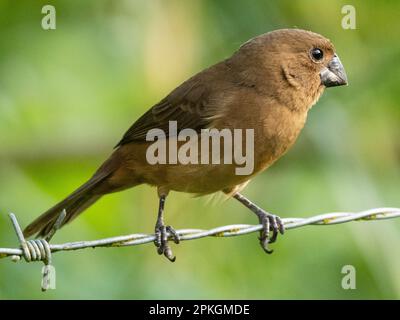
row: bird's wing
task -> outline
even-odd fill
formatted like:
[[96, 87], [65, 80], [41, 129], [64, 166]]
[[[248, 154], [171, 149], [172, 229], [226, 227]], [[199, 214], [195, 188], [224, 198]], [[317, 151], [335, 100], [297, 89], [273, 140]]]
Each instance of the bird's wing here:
[[199, 77], [195, 76], [184, 83], [173, 91], [166, 97], [140, 117], [130, 128], [123, 137], [116, 147], [135, 141], [145, 141], [147, 132], [152, 129], [162, 129], [168, 138], [173, 135], [169, 133], [169, 121], [176, 121], [178, 134], [181, 129], [190, 128], [199, 131], [204, 128], [209, 128], [217, 112], [217, 108], [211, 102], [213, 89], [204, 81], [199, 81]]

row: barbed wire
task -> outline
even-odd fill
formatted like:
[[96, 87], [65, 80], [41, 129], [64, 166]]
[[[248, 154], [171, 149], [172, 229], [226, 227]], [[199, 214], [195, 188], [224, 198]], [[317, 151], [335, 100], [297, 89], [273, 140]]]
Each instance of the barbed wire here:
[[[42, 289], [44, 291], [48, 289], [51, 270], [55, 268], [51, 264], [51, 255], [53, 252], [77, 250], [88, 248], [105, 247], [118, 247], [139, 245], [153, 242], [157, 237], [153, 234], [132, 234], [88, 241], [79, 241], [60, 244], [49, 244], [50, 240], [60, 226], [67, 212], [63, 211], [58, 218], [53, 228], [46, 239], [25, 240], [20, 226], [15, 215], [11, 213], [9, 215], [20, 244], [20, 248], [0, 248], [0, 258], [9, 257], [14, 261], [19, 261], [22, 257], [27, 262], [38, 261], [42, 261], [46, 264], [43, 270]], [[315, 225], [319, 226], [346, 223], [352, 221], [366, 221], [391, 219], [400, 217], [400, 208], [376, 208], [356, 213], [348, 212], [337, 212], [322, 214], [306, 218], [283, 218], [282, 221], [286, 230], [298, 228], [310, 225]], [[262, 230], [262, 225], [235, 224], [218, 227], [209, 230], [197, 229], [187, 229], [175, 230], [179, 236], [181, 241], [198, 239], [206, 237], [230, 237], [243, 235], [252, 233]], [[167, 238], [170, 239], [170, 233]]]

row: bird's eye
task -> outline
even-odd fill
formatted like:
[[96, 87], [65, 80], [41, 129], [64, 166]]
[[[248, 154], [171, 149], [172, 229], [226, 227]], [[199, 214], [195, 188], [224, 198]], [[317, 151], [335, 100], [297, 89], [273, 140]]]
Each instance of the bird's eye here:
[[324, 55], [323, 56], [323, 52], [322, 50], [318, 48], [315, 48], [311, 50], [311, 55], [314, 60], [318, 61], [322, 60], [322, 59]]

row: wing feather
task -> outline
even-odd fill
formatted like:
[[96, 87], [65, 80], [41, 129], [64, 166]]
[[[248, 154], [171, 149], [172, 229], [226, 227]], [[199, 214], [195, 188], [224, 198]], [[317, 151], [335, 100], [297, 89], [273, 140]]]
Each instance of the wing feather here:
[[128, 130], [116, 147], [135, 141], [145, 141], [148, 130], [157, 128], [162, 129], [169, 138], [173, 134], [169, 132], [169, 121], [176, 121], [178, 132], [183, 129], [190, 128], [199, 131], [204, 128], [209, 128], [212, 123], [212, 120], [218, 117], [217, 111], [218, 109], [216, 105], [212, 103], [212, 97], [215, 92], [215, 87], [210, 86], [208, 80], [209, 76], [205, 72], [213, 72], [209, 69], [198, 74], [182, 84], [174, 90], [167, 96], [141, 116]]

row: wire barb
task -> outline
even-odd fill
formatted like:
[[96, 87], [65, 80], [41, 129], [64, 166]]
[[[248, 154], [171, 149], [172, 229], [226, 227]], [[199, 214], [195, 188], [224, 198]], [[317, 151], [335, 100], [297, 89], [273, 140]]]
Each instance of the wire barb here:
[[[45, 265], [43, 274], [42, 283], [42, 291], [46, 291], [49, 287], [48, 285], [49, 281], [49, 270], [55, 269], [51, 265], [52, 251], [48, 242], [49, 240], [54, 234], [59, 227], [65, 217], [65, 209], [60, 215], [57, 220], [55, 225], [50, 232], [51, 236], [44, 239], [40, 239], [26, 240], [24, 236], [21, 228], [15, 215], [12, 213], [9, 214], [11, 221], [19, 241], [22, 253], [19, 255], [13, 254], [11, 259], [15, 262], [20, 260], [21, 256], [23, 256], [26, 262], [39, 261], [43, 261]], [[0, 258], [2, 255], [1, 248], [0, 250]]]
[[62, 225], [62, 224], [65, 219], [67, 214], [65, 209], [63, 209], [47, 236], [45, 238], [47, 242], [49, 242], [56, 232]]

